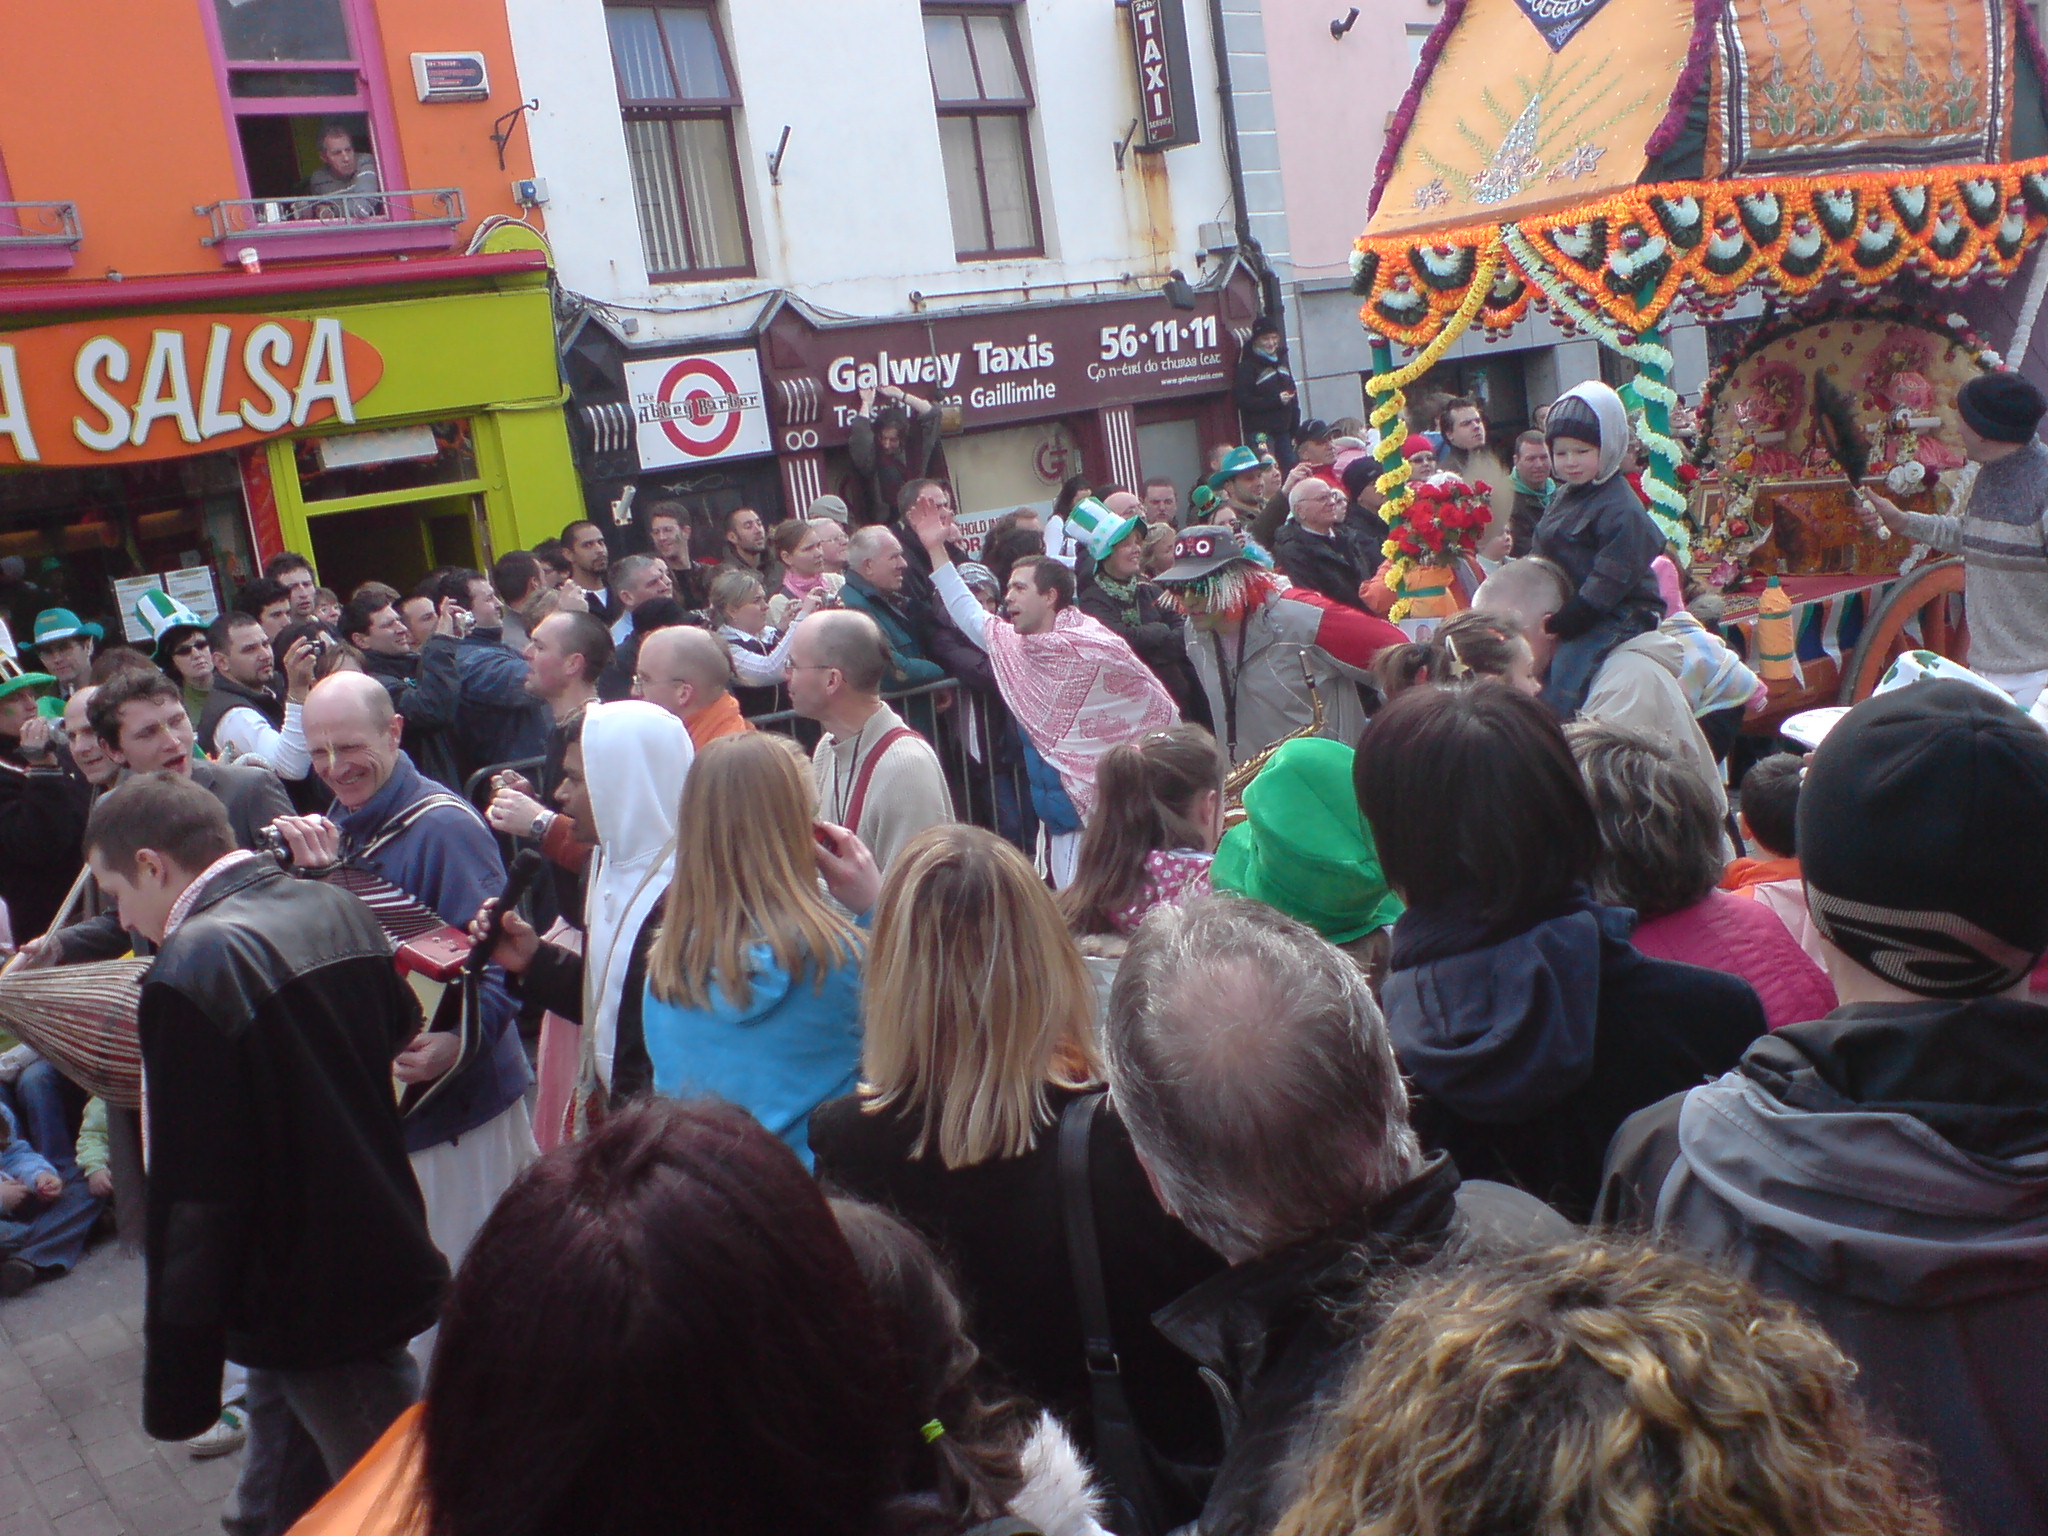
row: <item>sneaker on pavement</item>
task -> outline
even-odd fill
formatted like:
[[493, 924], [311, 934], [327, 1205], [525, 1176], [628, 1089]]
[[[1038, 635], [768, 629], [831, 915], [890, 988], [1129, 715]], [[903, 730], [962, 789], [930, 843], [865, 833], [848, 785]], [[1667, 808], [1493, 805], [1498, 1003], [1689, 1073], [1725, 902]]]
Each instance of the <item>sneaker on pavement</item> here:
[[224, 1407], [214, 1426], [186, 1442], [188, 1453], [195, 1459], [208, 1459], [232, 1453], [244, 1445], [247, 1435], [244, 1411], [238, 1406]]

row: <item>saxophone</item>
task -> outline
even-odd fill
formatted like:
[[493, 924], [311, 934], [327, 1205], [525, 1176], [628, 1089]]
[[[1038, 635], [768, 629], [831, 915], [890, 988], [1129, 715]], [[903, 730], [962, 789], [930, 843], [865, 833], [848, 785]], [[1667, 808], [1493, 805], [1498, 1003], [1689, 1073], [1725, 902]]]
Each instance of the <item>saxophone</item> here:
[[1306, 725], [1286, 734], [1235, 767], [1226, 775], [1223, 784], [1225, 806], [1224, 821], [1226, 829], [1242, 822], [1248, 817], [1242, 803], [1244, 791], [1263, 769], [1282, 745], [1293, 740], [1321, 734], [1325, 716], [1324, 702], [1315, 682], [1305, 646], [1298, 654], [1303, 680], [1312, 704], [1311, 719]]

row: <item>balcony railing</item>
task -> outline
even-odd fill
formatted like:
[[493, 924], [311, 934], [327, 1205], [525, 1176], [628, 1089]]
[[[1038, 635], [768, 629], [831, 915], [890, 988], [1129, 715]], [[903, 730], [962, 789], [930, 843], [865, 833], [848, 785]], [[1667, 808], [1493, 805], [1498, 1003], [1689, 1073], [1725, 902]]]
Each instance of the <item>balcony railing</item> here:
[[67, 201], [0, 201], [0, 270], [63, 270], [73, 265], [74, 253], [84, 237], [75, 203]]
[[460, 188], [336, 192], [294, 197], [227, 199], [193, 210], [209, 220], [210, 232], [201, 243], [221, 249], [226, 264], [235, 264], [242, 248], [254, 248], [260, 257], [290, 258], [424, 249], [447, 248], [467, 216]]
[[75, 250], [82, 240], [82, 231], [75, 203], [67, 201], [0, 201], [0, 247], [11, 249], [22, 247], [58, 247]]

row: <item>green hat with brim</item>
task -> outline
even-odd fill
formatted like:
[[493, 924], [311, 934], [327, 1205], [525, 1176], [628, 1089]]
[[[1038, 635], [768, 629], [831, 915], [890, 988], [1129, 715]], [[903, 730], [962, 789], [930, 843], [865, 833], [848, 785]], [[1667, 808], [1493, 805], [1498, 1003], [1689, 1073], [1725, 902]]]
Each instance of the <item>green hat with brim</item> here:
[[1386, 883], [1371, 835], [1359, 812], [1353, 785], [1353, 748], [1319, 736], [1283, 742], [1243, 793], [1247, 819], [1224, 834], [1211, 867], [1212, 886], [1259, 900], [1309, 926], [1333, 943], [1346, 944], [1393, 922], [1404, 909]]
[[1238, 445], [1228, 450], [1217, 470], [1206, 482], [1211, 489], [1220, 492], [1230, 480], [1241, 474], [1262, 469], [1265, 463], [1254, 449]]
[[0, 675], [0, 698], [4, 698], [27, 689], [42, 687], [54, 688], [58, 686], [58, 680], [53, 676], [45, 673], [12, 671]]
[[32, 644], [38, 646], [52, 642], [88, 637], [94, 640], [104, 639], [104, 630], [99, 624], [81, 621], [73, 611], [63, 608], [52, 608], [39, 613], [34, 623]]

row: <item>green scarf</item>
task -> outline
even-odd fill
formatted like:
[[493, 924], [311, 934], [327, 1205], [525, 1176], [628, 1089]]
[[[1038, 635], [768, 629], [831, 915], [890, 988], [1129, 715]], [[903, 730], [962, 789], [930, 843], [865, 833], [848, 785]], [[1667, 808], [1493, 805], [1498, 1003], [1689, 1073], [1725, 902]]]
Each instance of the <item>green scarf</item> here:
[[1543, 487], [1539, 489], [1528, 485], [1520, 479], [1518, 471], [1511, 469], [1509, 478], [1515, 491], [1519, 493], [1534, 496], [1545, 502], [1556, 492], [1556, 481], [1547, 478]]
[[1143, 576], [1135, 575], [1126, 581], [1118, 581], [1110, 576], [1099, 566], [1094, 575], [1095, 584], [1115, 602], [1125, 623], [1134, 628], [1140, 623], [1138, 591]]

